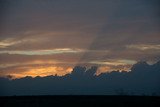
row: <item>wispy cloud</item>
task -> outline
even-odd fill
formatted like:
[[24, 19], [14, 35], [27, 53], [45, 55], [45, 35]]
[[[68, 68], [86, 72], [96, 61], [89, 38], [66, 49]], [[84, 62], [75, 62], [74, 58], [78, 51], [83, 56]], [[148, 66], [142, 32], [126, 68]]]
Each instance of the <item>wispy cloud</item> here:
[[15, 55], [13, 54], [18, 55], [52, 55], [56, 54], [69, 53], [82, 53], [83, 51], [83, 53], [87, 52], [92, 53], [107, 53], [110, 51], [108, 50], [89, 50], [85, 49], [71, 48], [57, 48], [55, 49], [41, 50], [4, 50], [0, 51], [0, 54], [8, 54]]
[[0, 41], [0, 48], [6, 48], [15, 44], [17, 44], [21, 41], [13, 41], [13, 38], [7, 38], [7, 39]]
[[27, 39], [21, 39], [19, 40], [15, 38], [7, 38], [1, 41], [0, 42], [0, 48], [8, 48], [8, 47], [20, 44], [27, 42], [32, 42], [30, 41], [34, 42], [37, 40], [29, 38]]
[[137, 62], [133, 60], [122, 59], [124, 60], [120, 60], [116, 59], [118, 60], [114, 60], [102, 61], [91, 61], [90, 63], [101, 65], [116, 65], [114, 66], [120, 65], [133, 64], [135, 64]]
[[83, 50], [79, 49], [64, 48], [62, 48], [60, 49], [46, 50], [22, 50], [16, 51], [12, 50], [0, 51], [0, 54], [11, 54], [26, 55], [51, 55], [55, 54], [68, 53], [74, 53], [83, 52]]
[[141, 44], [139, 45], [127, 45], [126, 47], [129, 49], [136, 49], [144, 51], [145, 50], [160, 50], [160, 44], [151, 45], [145, 44]]

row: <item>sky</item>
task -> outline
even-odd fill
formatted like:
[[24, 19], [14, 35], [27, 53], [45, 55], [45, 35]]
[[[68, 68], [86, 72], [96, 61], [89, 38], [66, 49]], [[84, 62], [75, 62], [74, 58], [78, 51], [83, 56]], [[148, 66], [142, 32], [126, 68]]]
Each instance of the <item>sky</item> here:
[[160, 3], [159, 0], [87, 0], [13, 0], [0, 0], [0, 76], [3, 77], [9, 75], [18, 78], [28, 76], [34, 77], [38, 76], [57, 75], [61, 76], [72, 72], [73, 68], [78, 65], [89, 67], [92, 66], [99, 66], [97, 73], [98, 75], [102, 72], [107, 72], [115, 70], [124, 70], [129, 71], [132, 65], [139, 61], [146, 61], [149, 63], [154, 63], [160, 59], [160, 11], [159, 7]]

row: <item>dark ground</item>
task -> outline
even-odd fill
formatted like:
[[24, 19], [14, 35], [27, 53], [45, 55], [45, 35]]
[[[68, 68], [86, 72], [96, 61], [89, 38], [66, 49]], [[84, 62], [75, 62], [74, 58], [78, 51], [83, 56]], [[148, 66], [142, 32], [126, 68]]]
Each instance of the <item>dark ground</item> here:
[[9, 97], [0, 97], [0, 107], [47, 107], [52, 106], [56, 107], [63, 106], [67, 107], [72, 106], [76, 107], [79, 106], [94, 106], [101, 107], [99, 106], [112, 107], [150, 107], [160, 107], [160, 97], [152, 96], [11, 96]]

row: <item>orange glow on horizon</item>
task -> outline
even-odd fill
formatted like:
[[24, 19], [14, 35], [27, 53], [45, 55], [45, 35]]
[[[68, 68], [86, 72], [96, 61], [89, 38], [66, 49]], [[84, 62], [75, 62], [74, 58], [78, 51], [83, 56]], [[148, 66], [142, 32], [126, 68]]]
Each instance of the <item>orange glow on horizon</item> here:
[[[21, 78], [28, 76], [34, 77], [33, 78], [38, 76], [43, 77], [49, 76], [51, 75], [55, 76], [55, 75], [59, 76], [63, 76], [67, 74], [70, 74], [73, 70], [74, 67], [70, 67], [54, 66], [38, 66], [34, 67], [22, 67], [16, 70], [20, 70], [23, 72], [13, 72], [9, 74], [12, 78], [12, 79]], [[102, 74], [100, 73], [105, 73], [119, 70], [119, 72], [124, 71], [130, 71], [130, 68], [128, 68], [124, 66], [124, 67], [120, 69], [121, 68], [112, 68], [108, 66], [101, 66], [99, 67], [98, 68], [96, 74], [97, 75]]]
[[[14, 65], [10, 66], [8, 64], [8, 67], [12, 67], [15, 69], [9, 70], [6, 72], [2, 74], [0, 74], [0, 76], [5, 77], [6, 77], [6, 76], [10, 78], [9, 76], [11, 76], [12, 79], [21, 78], [28, 76], [34, 77], [33, 78], [38, 76], [43, 77], [49, 76], [51, 75], [55, 76], [55, 75], [59, 76], [63, 76], [67, 74], [70, 74], [73, 70], [75, 65], [67, 65], [66, 63], [62, 64], [56, 63], [56, 61], [45, 61], [38, 60], [34, 61], [30, 63], [26, 63], [22, 64], [18, 63]], [[130, 71], [131, 65], [123, 64], [122, 66], [121, 64], [116, 66], [108, 65], [103, 65], [99, 66], [97, 70], [96, 75], [98, 75], [102, 73], [106, 73], [114, 71], [120, 71], [118, 72], [125, 71]], [[88, 69], [93, 65], [91, 65], [86, 68]], [[80, 65], [83, 66], [85, 65]], [[7, 66], [5, 67], [7, 68]]]
[[20, 78], [28, 76], [34, 77], [38, 76], [43, 77], [51, 75], [63, 76], [67, 74], [72, 72], [73, 69], [71, 67], [67, 67], [53, 66], [45, 67], [41, 66], [43, 67], [34, 67], [29, 69], [25, 71], [24, 72], [11, 74], [12, 77], [13, 75], [13, 78]]

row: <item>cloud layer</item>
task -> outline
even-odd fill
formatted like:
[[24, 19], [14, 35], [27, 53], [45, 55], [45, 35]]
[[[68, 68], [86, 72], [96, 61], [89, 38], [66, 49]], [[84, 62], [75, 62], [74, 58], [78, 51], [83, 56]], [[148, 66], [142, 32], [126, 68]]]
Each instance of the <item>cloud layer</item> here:
[[[139, 62], [133, 65], [130, 72], [125, 72], [113, 71], [109, 73], [103, 73], [99, 75], [95, 75], [98, 69], [95, 65], [87, 69], [86, 67], [78, 66], [74, 67], [74, 68], [70, 74], [67, 74], [63, 76], [52, 76], [40, 77], [38, 76], [34, 78], [28, 76], [23, 78], [11, 80], [12, 76], [8, 76], [7, 78], [0, 78], [0, 96], [4, 96], [23, 95], [152, 95], [159, 96], [160, 94], [160, 85], [159, 87], [160, 82], [159, 77], [160, 79], [160, 61], [152, 65], [150, 65], [145, 62]], [[48, 68], [54, 72], [59, 71], [63, 71], [64, 69], [60, 67], [50, 67]], [[40, 68], [39, 67], [38, 72], [32, 72], [35, 73], [46, 73], [50, 74], [50, 72], [43, 72], [44, 68]], [[70, 71], [70, 69], [67, 70]]]
[[[153, 63], [160, 59], [160, 26], [159, 6], [160, 2], [157, 0], [144, 0], [138, 1], [126, 0], [122, 1], [118, 0], [103, 0], [99, 1], [95, 0], [80, 0], [82, 1], [74, 0], [52, 0], [54, 1], [47, 0], [43, 1], [23, 0], [9, 1], [11, 0], [2, 0], [0, 3], [0, 12], [1, 16], [0, 21], [1, 22], [0, 29], [0, 76], [11, 74], [13, 71], [20, 75], [22, 71], [31, 70], [26, 69], [20, 70], [20, 68], [28, 68], [31, 66], [35, 66], [35, 72], [39, 72], [36, 69], [46, 65], [43, 69], [49, 69], [47, 67], [55, 66], [65, 68], [66, 66], [73, 69], [75, 65], [83, 65], [88, 66], [97, 65], [110, 71], [114, 69], [128, 69], [135, 63], [140, 60], [144, 60]], [[36, 62], [42, 62], [40, 63], [35, 63]]]

